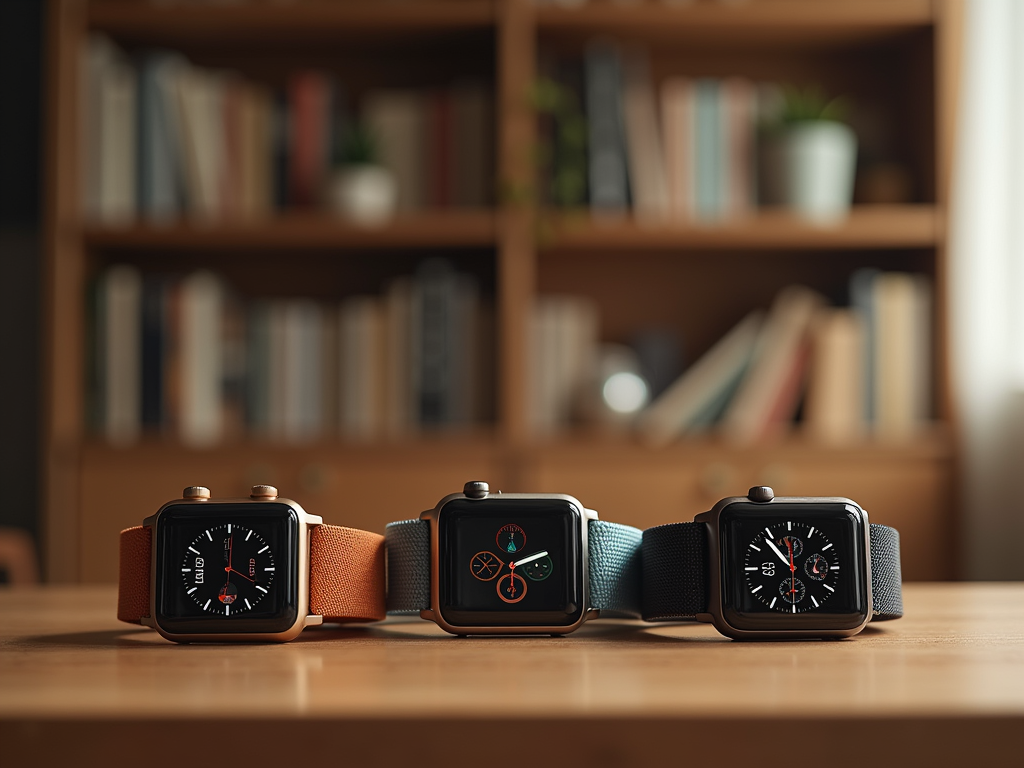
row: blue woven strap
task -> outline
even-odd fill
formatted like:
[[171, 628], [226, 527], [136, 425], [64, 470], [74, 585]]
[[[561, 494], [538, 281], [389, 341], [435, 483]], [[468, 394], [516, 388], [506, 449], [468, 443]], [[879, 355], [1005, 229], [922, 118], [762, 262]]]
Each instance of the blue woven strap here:
[[[589, 601], [592, 608], [600, 609], [605, 616], [639, 616], [641, 580], [640, 559], [641, 531], [633, 527], [598, 520], [589, 522], [588, 535]], [[387, 609], [390, 614], [416, 614], [430, 606], [430, 533], [428, 521], [415, 519], [387, 524], [385, 531], [388, 586]]]
[[641, 592], [642, 582], [641, 559], [642, 532], [634, 527], [598, 520], [591, 520], [588, 527], [589, 575], [589, 595], [590, 607], [601, 610], [602, 616], [639, 617], [641, 613]]

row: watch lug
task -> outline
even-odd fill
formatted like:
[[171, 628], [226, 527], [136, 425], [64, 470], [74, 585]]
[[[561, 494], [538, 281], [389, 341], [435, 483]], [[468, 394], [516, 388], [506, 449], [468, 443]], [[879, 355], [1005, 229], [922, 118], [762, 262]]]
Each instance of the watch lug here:
[[312, 526], [319, 525], [323, 525], [323, 518], [318, 515], [313, 515], [306, 513], [306, 524]]
[[712, 518], [712, 511], [700, 513], [694, 517], [694, 522], [710, 522]]
[[708, 613], [699, 613], [695, 615], [696, 621], [704, 623], [714, 623], [714, 618], [712, 614]]
[[145, 616], [140, 618], [140, 623], [144, 626], [155, 629], [156, 625], [154, 620], [152, 616]]
[[306, 616], [304, 622], [303, 627], [315, 626], [323, 625], [323, 616], [310, 614]]
[[422, 619], [436, 623], [436, 617], [434, 611], [430, 609], [425, 609], [420, 612], [420, 616]]
[[598, 520], [599, 518], [597, 510], [585, 509], [584, 514], [587, 520]]
[[594, 620], [600, 618], [600, 609], [589, 609], [586, 613], [584, 617], [584, 621]]

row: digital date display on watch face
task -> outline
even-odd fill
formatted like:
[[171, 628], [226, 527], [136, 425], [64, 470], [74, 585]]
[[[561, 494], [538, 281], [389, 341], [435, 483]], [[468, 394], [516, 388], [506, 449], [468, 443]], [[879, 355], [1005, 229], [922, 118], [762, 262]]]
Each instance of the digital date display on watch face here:
[[724, 509], [719, 519], [722, 562], [722, 607], [724, 617], [733, 628], [750, 631], [795, 630], [823, 631], [853, 629], [865, 622], [869, 609], [865, 540], [865, 518], [857, 507], [841, 503], [774, 503], [769, 506], [740, 502]]
[[439, 597], [441, 616], [450, 624], [456, 626], [510, 626], [520, 627], [569, 626], [580, 620], [584, 612], [581, 513], [570, 501], [558, 499], [490, 499], [478, 501], [457, 498], [445, 504], [438, 517], [439, 555]]
[[157, 524], [157, 622], [166, 630], [180, 634], [261, 633], [281, 632], [291, 627], [297, 618], [298, 575], [296, 558], [299, 523], [296, 513], [286, 504], [269, 502], [238, 504], [181, 504], [163, 508]]

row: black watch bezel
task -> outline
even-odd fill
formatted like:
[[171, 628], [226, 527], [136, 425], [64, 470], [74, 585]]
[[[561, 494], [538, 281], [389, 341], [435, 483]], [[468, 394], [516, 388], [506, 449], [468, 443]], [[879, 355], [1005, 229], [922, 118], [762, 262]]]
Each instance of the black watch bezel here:
[[[429, 521], [431, 562], [430, 608], [421, 612], [421, 617], [434, 622], [445, 631], [458, 635], [485, 634], [568, 634], [580, 627], [590, 616], [589, 601], [588, 522], [597, 518], [597, 513], [588, 509], [575, 497], [562, 494], [491, 494], [483, 498], [475, 498], [459, 493], [444, 497], [436, 507], [421, 514], [420, 518]], [[455, 611], [445, 610], [444, 599], [446, 590], [443, 585], [449, 576], [445, 559], [446, 511], [460, 510], [463, 514], [467, 507], [478, 508], [481, 514], [493, 514], [508, 517], [507, 507], [521, 503], [530, 506], [534, 504], [563, 505], [574, 521], [569, 530], [575, 541], [567, 542], [568, 549], [576, 559], [573, 569], [574, 592], [578, 597], [576, 609], [563, 621], [552, 621], [554, 615], [546, 621], [539, 616], [536, 622], [501, 623], [502, 613], [487, 613], [486, 621], [467, 621]]]
[[[708, 538], [708, 558], [709, 576], [707, 613], [697, 615], [698, 620], [710, 622], [723, 634], [734, 639], [784, 639], [846, 637], [859, 633], [870, 620], [872, 613], [871, 585], [870, 526], [867, 512], [855, 502], [845, 497], [778, 497], [766, 502], [753, 501], [747, 497], [729, 497], [718, 502], [710, 511], [696, 517], [695, 522], [704, 522]], [[793, 511], [804, 507], [811, 516], [818, 512], [844, 516], [850, 523], [850, 550], [856, 559], [855, 601], [863, 609], [830, 614], [812, 612], [792, 615], [779, 612], [751, 619], [743, 616], [733, 605], [729, 593], [729, 578], [727, 571], [740, 566], [729, 563], [728, 534], [723, 528], [737, 515], [792, 517]]]

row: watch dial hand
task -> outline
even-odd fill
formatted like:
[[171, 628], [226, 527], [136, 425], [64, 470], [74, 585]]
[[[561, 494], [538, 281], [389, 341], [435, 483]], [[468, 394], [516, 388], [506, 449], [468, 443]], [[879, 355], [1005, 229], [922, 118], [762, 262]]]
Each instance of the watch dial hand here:
[[541, 551], [539, 552], [521, 559], [513, 563], [511, 567], [517, 567], [522, 565], [539, 559], [548, 555], [548, 551]]
[[789, 566], [790, 562], [788, 558], [781, 552], [772, 540], [765, 538], [768, 545], [775, 553], [785, 565]]

